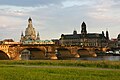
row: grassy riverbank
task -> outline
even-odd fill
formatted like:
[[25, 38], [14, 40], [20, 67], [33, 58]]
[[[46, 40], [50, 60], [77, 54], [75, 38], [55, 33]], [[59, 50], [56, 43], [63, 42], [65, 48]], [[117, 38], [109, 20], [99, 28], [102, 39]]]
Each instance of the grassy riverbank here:
[[102, 68], [107, 68], [116, 69], [120, 69], [120, 61], [87, 61], [79, 60], [81, 61], [77, 60], [30, 60], [28, 61], [0, 61], [0, 65], [33, 65], [46, 66], [44, 65], [51, 66], [64, 66], [79, 67], [87, 67]]
[[0, 61], [0, 80], [89, 80], [119, 80], [120, 78], [120, 62], [102, 61], [85, 61], [67, 60], [41, 60], [37, 61]]

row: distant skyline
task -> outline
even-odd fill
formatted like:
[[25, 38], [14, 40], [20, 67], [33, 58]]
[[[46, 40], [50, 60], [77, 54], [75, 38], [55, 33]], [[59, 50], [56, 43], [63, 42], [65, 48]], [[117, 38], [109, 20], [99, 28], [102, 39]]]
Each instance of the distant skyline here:
[[40, 37], [42, 40], [51, 39], [59, 39], [62, 33], [63, 34], [72, 34], [74, 29], [76, 29], [78, 34], [81, 33], [81, 25], [83, 21], [86, 23], [87, 27], [87, 32], [90, 33], [102, 33], [102, 31], [104, 31], [108, 30], [109, 32], [110, 38], [117, 38], [118, 34], [120, 33], [119, 28], [120, 30], [120, 0], [0, 0], [0, 40], [8, 39], [11, 38], [15, 40], [15, 41], [19, 41], [21, 36], [21, 32], [25, 32], [28, 22], [28, 18], [31, 17], [33, 20], [33, 25], [36, 31], [40, 33]]

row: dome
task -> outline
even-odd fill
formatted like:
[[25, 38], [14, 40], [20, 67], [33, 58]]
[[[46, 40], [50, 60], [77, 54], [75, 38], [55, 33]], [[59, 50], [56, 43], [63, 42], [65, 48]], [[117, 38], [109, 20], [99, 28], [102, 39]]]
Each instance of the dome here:
[[36, 32], [34, 28], [33, 27], [32, 22], [31, 24], [32, 19], [30, 17], [28, 20], [28, 23], [29, 21], [28, 26], [25, 31], [25, 35], [26, 39], [30, 39], [35, 40], [36, 38]]
[[28, 21], [32, 21], [31, 16], [28, 20]]
[[76, 35], [77, 33], [76, 29], [75, 31], [74, 29], [73, 34]]
[[26, 27], [25, 35], [28, 36], [32, 35], [36, 35], [35, 29], [32, 27], [28, 27], [27, 29]]
[[64, 37], [64, 34], [62, 34], [61, 37]]

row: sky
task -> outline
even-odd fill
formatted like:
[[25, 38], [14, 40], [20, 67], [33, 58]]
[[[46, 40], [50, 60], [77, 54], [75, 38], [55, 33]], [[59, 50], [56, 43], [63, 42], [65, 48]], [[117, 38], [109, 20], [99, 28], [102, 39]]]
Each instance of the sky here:
[[59, 39], [62, 33], [63, 34], [72, 34], [73, 32], [73, 30], [77, 30], [77, 33], [80, 34], [81, 32], [81, 25], [83, 21], [86, 23], [87, 27], [87, 32], [90, 33], [102, 33], [102, 31], [104, 31], [108, 30], [109, 32], [110, 38], [117, 38], [118, 34], [120, 33], [119, 28], [120, 30], [120, 0], [0, 0], [0, 40], [9, 39], [14, 39], [15, 41], [19, 41], [21, 36], [21, 32], [25, 32], [25, 30], [28, 24], [28, 18], [31, 17], [33, 21], [33, 25], [37, 33], [38, 32], [39, 32], [41, 40], [44, 40], [49, 39], [47, 40], [55, 39]]

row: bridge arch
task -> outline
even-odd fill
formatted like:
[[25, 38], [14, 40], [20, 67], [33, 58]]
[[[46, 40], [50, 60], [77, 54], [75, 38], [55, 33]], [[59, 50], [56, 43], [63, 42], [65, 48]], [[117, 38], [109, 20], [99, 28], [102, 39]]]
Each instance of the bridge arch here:
[[72, 55], [70, 50], [66, 48], [58, 48], [56, 49], [57, 51], [57, 55], [58, 59], [61, 58], [65, 59], [66, 58], [70, 58], [74, 56]]
[[6, 53], [1, 50], [0, 51], [0, 60], [9, 60], [10, 59], [8, 55]]
[[88, 50], [86, 49], [79, 49], [77, 50], [78, 54], [82, 57], [83, 56], [89, 56], [90, 54]]
[[46, 53], [45, 49], [41, 48], [25, 48], [20, 51], [20, 56], [21, 60], [35, 60], [46, 59]]
[[98, 49], [95, 49], [95, 53], [98, 53], [96, 54], [101, 53], [102, 50]]

